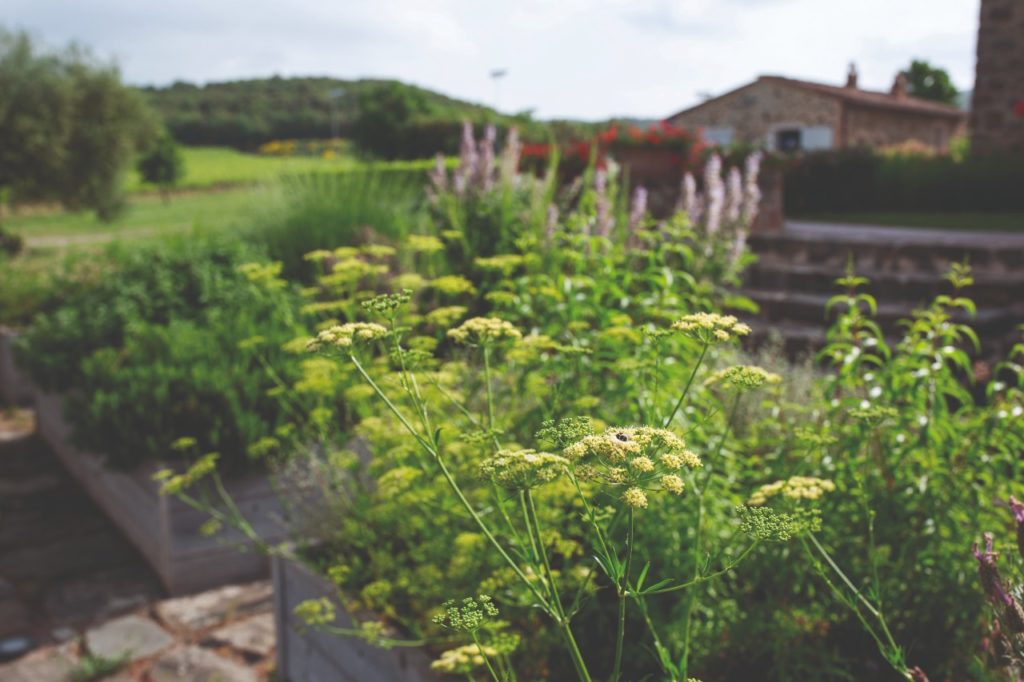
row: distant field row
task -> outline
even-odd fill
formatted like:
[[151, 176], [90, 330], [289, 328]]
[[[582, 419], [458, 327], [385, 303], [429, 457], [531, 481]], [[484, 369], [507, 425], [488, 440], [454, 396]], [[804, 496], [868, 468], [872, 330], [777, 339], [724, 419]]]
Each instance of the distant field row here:
[[[183, 149], [186, 175], [166, 202], [159, 196], [156, 187], [144, 183], [134, 170], [125, 182], [129, 195], [125, 212], [112, 222], [103, 223], [90, 211], [69, 212], [47, 207], [31, 207], [4, 220], [5, 227], [25, 237], [33, 247], [59, 246], [98, 241], [119, 237], [146, 237], [195, 228], [218, 229], [238, 225], [274, 198], [281, 176], [317, 172], [343, 172], [368, 167], [365, 163], [350, 156], [330, 158], [297, 156], [281, 157], [248, 154], [229, 148], [193, 147]], [[432, 166], [434, 160], [384, 162], [375, 166], [387, 169], [425, 169]]]
[[[358, 167], [361, 162], [351, 156], [340, 155], [329, 158], [313, 156], [295, 156], [281, 157], [244, 153], [234, 149], [215, 147], [184, 147], [185, 176], [179, 184], [180, 189], [202, 189], [227, 185], [250, 184], [275, 180], [282, 175], [318, 171], [346, 170]], [[126, 182], [126, 188], [129, 192], [154, 191], [156, 187], [144, 183], [138, 173], [133, 170]], [[405, 162], [414, 166], [423, 162]]]

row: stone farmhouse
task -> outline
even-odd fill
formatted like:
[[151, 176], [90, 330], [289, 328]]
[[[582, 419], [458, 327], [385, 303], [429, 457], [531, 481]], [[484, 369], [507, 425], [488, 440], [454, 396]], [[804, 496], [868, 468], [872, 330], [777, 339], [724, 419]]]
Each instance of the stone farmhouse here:
[[976, 75], [970, 123], [972, 152], [977, 154], [1008, 153], [1024, 154], [1024, 3], [1019, 0], [982, 0], [977, 47]]
[[889, 93], [859, 89], [856, 67], [851, 65], [845, 87], [833, 86], [778, 76], [762, 76], [753, 82], [670, 116], [667, 121], [681, 127], [703, 129], [705, 138], [716, 144], [744, 143], [761, 144], [774, 151], [819, 150], [862, 146], [877, 147], [913, 143], [941, 152], [948, 151], [950, 140], [965, 130], [967, 114], [958, 108], [909, 96], [905, 76], [898, 74]]

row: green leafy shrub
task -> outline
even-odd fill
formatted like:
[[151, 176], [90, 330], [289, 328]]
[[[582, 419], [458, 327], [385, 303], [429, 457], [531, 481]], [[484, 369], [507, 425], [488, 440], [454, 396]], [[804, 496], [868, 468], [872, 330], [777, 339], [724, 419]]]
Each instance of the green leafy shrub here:
[[227, 237], [196, 236], [177, 238], [145, 246], [113, 247], [103, 259], [103, 275], [73, 288], [58, 308], [37, 317], [18, 345], [21, 360], [38, 383], [49, 389], [66, 389], [75, 385], [80, 375], [80, 361], [101, 347], [121, 348], [131, 325], [142, 323], [165, 324], [173, 320], [204, 320], [212, 311], [244, 296], [245, 277], [237, 268], [259, 254], [252, 247]]
[[969, 157], [958, 160], [943, 156], [883, 155], [864, 148], [809, 153], [793, 160], [786, 172], [784, 189], [787, 212], [796, 215], [837, 212], [906, 211], [1018, 211], [1024, 209], [1024, 202], [1014, 180], [1024, 173], [1024, 162], [1018, 157]]

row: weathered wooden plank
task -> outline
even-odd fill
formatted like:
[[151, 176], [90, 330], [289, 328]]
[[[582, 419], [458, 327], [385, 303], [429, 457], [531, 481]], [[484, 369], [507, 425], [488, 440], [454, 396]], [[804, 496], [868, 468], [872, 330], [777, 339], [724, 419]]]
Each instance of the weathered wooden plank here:
[[304, 600], [328, 597], [335, 601], [337, 616], [333, 624], [338, 627], [353, 627], [354, 619], [333, 596], [334, 592], [328, 582], [297, 562], [276, 556], [271, 560], [275, 595], [275, 620], [277, 636], [277, 670], [290, 682], [333, 682], [338, 680], [356, 682], [437, 682], [440, 678], [429, 669], [430, 658], [424, 649], [404, 647], [386, 650], [374, 647], [359, 639], [341, 637], [303, 627], [294, 614], [294, 608]]
[[18, 337], [17, 333], [5, 327], [0, 327], [0, 404], [17, 405], [27, 405], [31, 403], [32, 397], [31, 385], [27, 377], [16, 364], [14, 356], [14, 345]]
[[[210, 589], [231, 582], [256, 580], [269, 574], [269, 562], [265, 556], [241, 548], [251, 548], [247, 539], [231, 530], [209, 537], [200, 534], [199, 528], [209, 517], [177, 500], [160, 495], [158, 483], [152, 480], [152, 474], [163, 465], [147, 462], [129, 473], [106, 468], [100, 456], [80, 450], [72, 444], [70, 426], [63, 415], [63, 396], [35, 389], [34, 393], [39, 433], [47, 441], [65, 467], [97, 504], [139, 550], [171, 594], [183, 594]], [[287, 535], [280, 520], [280, 502], [264, 476], [251, 475], [225, 481], [225, 488], [261, 537], [268, 542], [279, 542]]]

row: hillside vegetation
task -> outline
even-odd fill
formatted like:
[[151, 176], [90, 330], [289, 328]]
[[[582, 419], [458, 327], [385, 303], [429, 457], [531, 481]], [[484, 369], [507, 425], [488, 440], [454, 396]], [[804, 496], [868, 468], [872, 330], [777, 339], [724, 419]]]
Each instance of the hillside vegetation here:
[[456, 153], [462, 120], [495, 124], [502, 129], [514, 124], [525, 138], [541, 141], [551, 136], [564, 137], [590, 129], [590, 125], [571, 122], [536, 122], [528, 112], [510, 116], [498, 113], [489, 107], [459, 100], [423, 88], [391, 80], [344, 80], [324, 77], [272, 78], [201, 84], [178, 82], [166, 87], [146, 87], [141, 90], [160, 113], [176, 140], [184, 145], [227, 146], [251, 150], [268, 141], [287, 139], [322, 139], [335, 135], [351, 139], [362, 153], [388, 158], [419, 158], [439, 152]]

